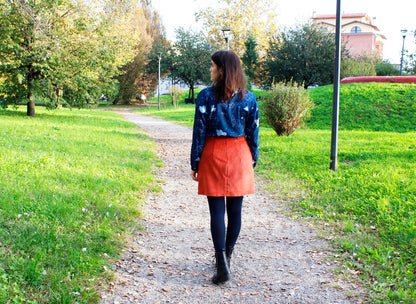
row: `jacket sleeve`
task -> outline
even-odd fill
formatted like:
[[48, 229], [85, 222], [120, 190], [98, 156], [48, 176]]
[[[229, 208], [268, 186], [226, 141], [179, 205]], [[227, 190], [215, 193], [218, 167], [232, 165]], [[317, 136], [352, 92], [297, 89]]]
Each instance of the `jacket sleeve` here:
[[196, 103], [194, 120], [193, 131], [192, 143], [191, 150], [191, 157], [190, 161], [191, 165], [191, 169], [198, 172], [198, 167], [203, 148], [204, 148], [207, 129], [207, 107], [205, 101], [205, 92], [201, 91], [198, 95]]
[[259, 108], [254, 95], [250, 95], [249, 111], [245, 128], [246, 139], [252, 155], [253, 161], [253, 167], [256, 166], [259, 155]]

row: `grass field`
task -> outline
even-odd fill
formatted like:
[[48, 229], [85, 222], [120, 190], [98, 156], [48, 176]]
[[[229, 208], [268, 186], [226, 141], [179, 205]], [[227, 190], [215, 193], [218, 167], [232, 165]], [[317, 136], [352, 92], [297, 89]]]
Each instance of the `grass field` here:
[[27, 117], [24, 108], [14, 111], [0, 111], [0, 202], [0, 303], [91, 303], [98, 300], [97, 287], [112, 273], [108, 271], [124, 244], [125, 237], [134, 229], [138, 229], [135, 223], [140, 215], [140, 206], [147, 191], [157, 190], [151, 169], [160, 164], [154, 153], [154, 143], [135, 126], [125, 121], [116, 114], [102, 111], [72, 110], [47, 111], [39, 107], [36, 117]]
[[[261, 124], [260, 141], [260, 157], [257, 171], [262, 178], [268, 181], [269, 191], [276, 192], [290, 204], [295, 215], [304, 217], [322, 229], [324, 236], [333, 241], [335, 253], [354, 273], [370, 291], [368, 297], [372, 303], [416, 303], [416, 297], [416, 86], [407, 84], [343, 84], [340, 97], [340, 127], [338, 147], [338, 171], [329, 171], [332, 104], [332, 86], [310, 89], [310, 95], [316, 106], [308, 123], [289, 137], [278, 137], [271, 128]], [[168, 109], [161, 111], [150, 110], [152, 114], [192, 126], [194, 106], [186, 105], [176, 110]], [[349, 272], [341, 267], [340, 272]]]
[[[136, 127], [115, 114], [103, 111], [61, 109], [57, 111], [47, 111], [39, 107], [36, 117], [27, 117], [24, 109], [0, 111], [0, 253], [0, 303], [92, 303], [98, 300], [99, 286], [111, 276], [109, 269], [125, 243], [125, 239], [133, 229], [139, 229], [135, 223], [140, 216], [140, 207], [146, 192], [159, 190], [151, 172], [154, 167], [162, 165], [154, 154], [155, 144]], [[284, 199], [291, 207], [291, 214], [313, 224], [333, 244], [334, 256], [348, 266], [339, 268], [339, 274], [353, 276], [369, 289], [369, 303], [416, 303], [416, 89], [416, 85], [378, 84], [346, 84], [341, 87], [340, 126], [338, 149], [339, 166], [336, 172], [329, 170], [329, 160], [331, 131], [332, 91], [330, 86], [311, 89], [310, 94], [316, 105], [307, 124], [288, 137], [278, 137], [271, 128], [262, 123], [260, 133], [261, 153], [257, 170], [259, 177], [267, 182], [269, 191]], [[141, 109], [142, 113], [160, 116], [192, 127], [195, 105], [182, 105], [177, 109], [166, 105], [159, 112], [156, 107]], [[256, 90], [257, 97], [265, 93]]]

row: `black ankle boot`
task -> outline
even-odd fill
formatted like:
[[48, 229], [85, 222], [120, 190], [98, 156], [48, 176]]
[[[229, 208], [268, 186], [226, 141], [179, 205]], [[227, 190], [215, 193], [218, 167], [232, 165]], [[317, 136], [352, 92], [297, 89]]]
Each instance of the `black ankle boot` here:
[[216, 269], [217, 273], [214, 276], [212, 280], [213, 283], [218, 285], [227, 281], [230, 280], [230, 270], [227, 262], [225, 250], [220, 252], [216, 252], [215, 254], [216, 262]]
[[231, 258], [233, 251], [234, 248], [226, 248], [226, 258], [229, 269], [230, 267], [231, 269], [230, 264]]

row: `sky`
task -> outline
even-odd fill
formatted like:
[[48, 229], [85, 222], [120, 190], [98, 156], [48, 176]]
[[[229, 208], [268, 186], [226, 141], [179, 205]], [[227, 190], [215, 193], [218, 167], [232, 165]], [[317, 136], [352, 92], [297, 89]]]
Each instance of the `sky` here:
[[[341, 11], [345, 13], [367, 13], [373, 20], [372, 24], [378, 27], [381, 34], [385, 36], [384, 45], [384, 58], [395, 64], [400, 63], [403, 40], [401, 29], [406, 29], [408, 30], [405, 40], [405, 49], [412, 53], [416, 53], [416, 46], [413, 31], [416, 30], [416, 21], [414, 5], [414, 0], [398, 0], [391, 2], [380, 0], [341, 0]], [[202, 29], [202, 25], [195, 22], [195, 12], [210, 6], [215, 6], [219, 0], [152, 0], [152, 5], [158, 12], [166, 29], [168, 39], [172, 41], [175, 39], [175, 29], [180, 27], [197, 31]], [[275, 0], [277, 18], [276, 22], [283, 29], [290, 26], [306, 22], [316, 11], [316, 14], [335, 14], [336, 10], [337, 0]]]

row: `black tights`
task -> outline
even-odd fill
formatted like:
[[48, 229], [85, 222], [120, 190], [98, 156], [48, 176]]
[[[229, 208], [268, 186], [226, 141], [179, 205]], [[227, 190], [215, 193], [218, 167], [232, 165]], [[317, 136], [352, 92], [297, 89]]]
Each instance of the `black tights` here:
[[[241, 228], [241, 214], [243, 197], [212, 197], [208, 196], [208, 200], [211, 220], [210, 222], [211, 228], [211, 233], [214, 245], [215, 251], [219, 252], [228, 248], [233, 248], [238, 238]], [[228, 225], [226, 230], [225, 223], [225, 208], [227, 212]]]

